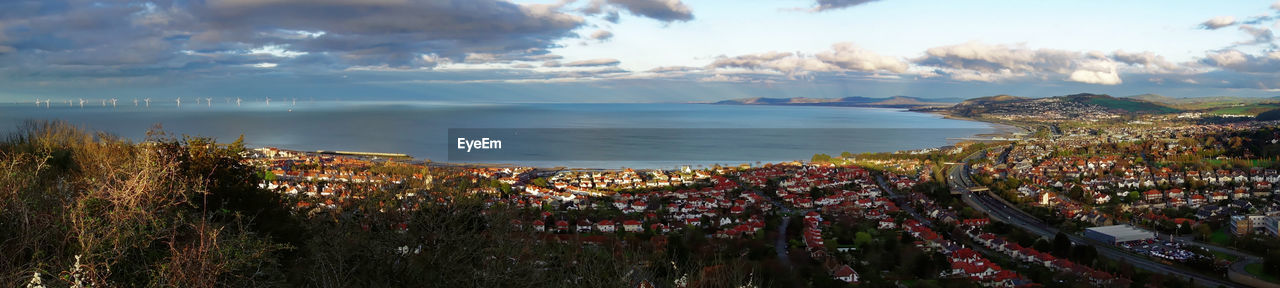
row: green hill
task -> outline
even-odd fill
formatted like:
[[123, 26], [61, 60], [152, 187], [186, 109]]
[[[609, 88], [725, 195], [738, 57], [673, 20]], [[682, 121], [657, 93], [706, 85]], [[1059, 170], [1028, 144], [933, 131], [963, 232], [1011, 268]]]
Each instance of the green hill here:
[[1086, 104], [1096, 105], [1112, 109], [1122, 110], [1130, 113], [1149, 114], [1156, 114], [1181, 112], [1180, 109], [1142, 100], [1130, 98], [1118, 98], [1103, 94], [1094, 94], [1082, 93], [1080, 94], [1066, 95], [1061, 97], [1068, 101], [1073, 101]]

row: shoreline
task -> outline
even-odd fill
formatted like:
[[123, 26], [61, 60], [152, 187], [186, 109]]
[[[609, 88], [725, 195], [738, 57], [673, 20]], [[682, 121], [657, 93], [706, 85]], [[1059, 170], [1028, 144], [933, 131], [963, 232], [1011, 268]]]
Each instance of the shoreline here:
[[[837, 108], [885, 109], [913, 113], [921, 113], [941, 116], [944, 119], [978, 122], [988, 124], [996, 131], [992, 133], [973, 134], [969, 137], [976, 138], [992, 138], [1001, 137], [1009, 139], [1018, 139], [1020, 133], [1026, 135], [1032, 134], [1032, 130], [1022, 124], [1016, 123], [1005, 123], [953, 115], [949, 113], [938, 111], [917, 111], [906, 108], [874, 107], [832, 106], [821, 106]], [[443, 167], [485, 168], [520, 167], [549, 170], [602, 171], [621, 171], [625, 169], [641, 170], [674, 171], [680, 169], [658, 168], [633, 168], [629, 167], [613, 168], [595, 168], [560, 166], [549, 166], [525, 165], [510, 163], [480, 163], [437, 161], [426, 159], [415, 159], [411, 157], [409, 162], [428, 166]], [[810, 163], [808, 159], [793, 159], [795, 160], [772, 162], [760, 162], [764, 164], [774, 164], [790, 162]], [[754, 160], [738, 164], [716, 163], [726, 167], [754, 163]], [[694, 167], [698, 164], [686, 163], [674, 165], [677, 167], [684, 166]], [[987, 140], [962, 140], [954, 142], [979, 141], [989, 141]], [[898, 150], [894, 151], [883, 151], [890, 153], [909, 150]], [[706, 103], [687, 103], [694, 104], [711, 105]], [[948, 145], [927, 148], [942, 148]], [[797, 106], [809, 106], [807, 105], [793, 105]], [[1000, 140], [988, 140], [992, 141], [1002, 141]]]

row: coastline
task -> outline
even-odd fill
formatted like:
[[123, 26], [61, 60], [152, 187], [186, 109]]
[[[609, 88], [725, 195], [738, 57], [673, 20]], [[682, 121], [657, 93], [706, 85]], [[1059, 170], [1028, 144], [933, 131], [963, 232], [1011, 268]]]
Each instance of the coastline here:
[[[1027, 124], [997, 121], [959, 116], [941, 111], [920, 111], [907, 108], [820, 105], [773, 105], [777, 106], [810, 106], [855, 108], [868, 109], [883, 109], [907, 112], [937, 115], [944, 119], [978, 122], [988, 124], [996, 131], [992, 133], [972, 134], [971, 138], [998, 138], [1015, 139], [1033, 132]], [[564, 170], [591, 171], [619, 171], [632, 168], [625, 167], [619, 168], [592, 168], [561, 166], [550, 167], [531, 165], [524, 165], [509, 163], [482, 163], [435, 161], [423, 159], [413, 159], [412, 162], [441, 167], [447, 166], [452, 167], [529, 167], [537, 169]], [[765, 164], [791, 162], [795, 161], [808, 163], [808, 159], [796, 159], [791, 161], [771, 162]], [[648, 169], [634, 168], [634, 170], [651, 170], [672, 171], [678, 169], [664, 169], [660, 168]], [[725, 105], [712, 103], [688, 103], [692, 104], [715, 105]], [[686, 162], [685, 166], [694, 166], [694, 164]], [[950, 145], [944, 145], [930, 148], [941, 148]], [[735, 165], [727, 163], [722, 163], [728, 165]]]
[[[670, 170], [679, 169], [685, 166], [696, 167], [700, 165], [707, 166], [712, 164], [729, 165], [764, 163], [808, 162], [811, 156], [818, 153], [823, 153], [835, 155], [842, 151], [859, 152], [884, 152], [909, 151], [950, 146], [958, 142], [981, 138], [989, 138], [1004, 136], [1009, 136], [1021, 130], [1019, 126], [995, 121], [987, 121], [954, 116], [943, 113], [934, 113], [905, 108], [852, 106], [818, 105], [725, 105], [703, 104], [723, 107], [728, 106], [738, 106], [746, 109], [722, 109], [698, 108], [699, 104], [689, 103], [667, 103], [674, 104], [694, 105], [672, 109], [665, 107], [651, 108], [643, 105], [639, 109], [659, 110], [677, 113], [705, 113], [700, 111], [706, 110], [708, 114], [719, 115], [739, 115], [747, 111], [763, 110], [770, 113], [774, 113], [773, 109], [767, 109], [763, 107], [748, 108], [752, 106], [782, 106], [793, 107], [797, 109], [782, 109], [774, 115], [812, 115], [816, 113], [823, 115], [882, 115], [881, 113], [900, 113], [912, 112], [936, 114], [942, 116], [915, 114], [915, 117], [905, 113], [906, 119], [919, 119], [911, 121], [923, 121], [917, 127], [923, 128], [930, 127], [971, 127], [975, 131], [953, 132], [945, 135], [926, 136], [935, 138], [927, 141], [917, 142], [879, 141], [884, 143], [873, 148], [849, 143], [832, 145], [827, 148], [816, 149], [772, 148], [768, 146], [760, 146], [755, 148], [767, 150], [772, 149], [788, 152], [777, 157], [748, 157], [753, 159], [729, 161], [703, 161], [690, 159], [684, 160], [679, 159], [667, 161], [630, 161], [633, 163], [610, 161], [596, 161], [596, 163], [577, 163], [570, 161], [531, 163], [497, 161], [483, 162], [455, 162], [434, 153], [438, 150], [428, 150], [430, 142], [420, 141], [426, 139], [430, 140], [435, 138], [397, 138], [395, 144], [381, 145], [354, 145], [340, 141], [335, 142], [317, 141], [302, 141], [297, 139], [311, 139], [317, 137], [305, 137], [301, 135], [317, 135], [314, 133], [329, 133], [334, 131], [326, 129], [308, 129], [303, 126], [284, 128], [265, 128], [255, 130], [236, 126], [226, 126], [234, 132], [218, 134], [219, 131], [228, 130], [203, 124], [209, 121], [182, 121], [172, 120], [178, 115], [189, 118], [191, 113], [185, 110], [178, 110], [173, 108], [153, 107], [155, 111], [129, 106], [116, 110], [112, 107], [87, 107], [82, 111], [78, 106], [75, 110], [65, 109], [54, 109], [50, 111], [41, 110], [25, 114], [20, 113], [8, 115], [16, 121], [23, 119], [40, 119], [55, 116], [71, 123], [76, 124], [86, 129], [102, 129], [119, 136], [138, 140], [142, 139], [138, 132], [144, 129], [131, 129], [127, 127], [148, 127], [143, 124], [164, 123], [166, 128], [178, 127], [175, 131], [225, 139], [234, 139], [237, 134], [245, 136], [251, 147], [276, 147], [288, 150], [303, 152], [329, 151], [347, 153], [378, 153], [370, 156], [414, 156], [410, 161], [435, 166], [496, 167], [511, 167], [516, 166], [527, 167], [571, 169], [616, 170], [628, 167], [633, 169], [656, 170]], [[277, 112], [287, 106], [276, 107], [272, 105], [272, 110], [261, 110], [267, 107], [246, 107], [242, 109], [227, 105], [219, 106], [219, 103], [214, 103], [213, 110], [205, 111], [208, 107], [194, 106], [190, 111], [204, 111], [195, 116], [206, 118], [221, 117], [225, 115], [235, 116], [239, 119], [254, 119], [245, 121], [256, 123], [263, 121], [274, 121], [282, 119], [303, 119], [302, 116], [281, 116], [287, 114], [262, 113], [266, 112]], [[740, 117], [734, 118], [743, 123], [759, 123], [764, 126], [770, 126], [769, 121], [799, 119], [803, 121], [783, 122], [788, 124], [782, 126], [802, 128], [811, 127], [818, 129], [845, 126], [860, 126], [862, 122], [847, 122], [851, 121], [886, 121], [879, 117], [853, 116], [846, 118], [829, 118], [780, 116], [769, 120], [762, 120], [758, 117], [744, 118]], [[321, 102], [326, 104], [300, 109], [295, 109], [291, 115], [326, 115], [336, 111], [344, 113], [369, 112], [365, 110], [377, 110], [381, 113], [380, 107], [371, 108], [361, 107], [341, 110], [331, 109], [334, 103], [330, 102]], [[571, 106], [543, 107], [539, 106], [537, 111], [553, 111], [581, 109], [593, 109], [597, 107], [591, 107]], [[294, 136], [268, 136], [279, 134], [263, 133], [274, 129], [302, 129], [293, 132], [298, 134]], [[138, 117], [126, 112], [145, 112], [158, 114], [161, 118], [143, 117]], [[717, 127], [724, 125], [731, 125], [738, 122], [706, 122], [704, 126]], [[4, 105], [5, 111], [27, 108], [23, 105]], [[786, 112], [799, 109], [803, 107], [820, 108], [813, 111], [806, 110], [801, 114], [794, 112]], [[959, 120], [969, 122], [965, 123], [948, 124], [941, 120], [936, 119]], [[124, 119], [119, 121], [111, 122], [100, 121], [105, 115], [112, 119]], [[419, 127], [418, 130], [429, 132], [442, 128]], [[298, 124], [299, 121], [281, 121], [279, 125]], [[617, 111], [635, 111], [634, 107], [625, 107]], [[652, 106], [668, 104], [634, 103]], [[387, 135], [363, 135], [373, 137], [391, 137]], [[440, 123], [437, 127], [447, 127], [450, 123]], [[348, 125], [345, 123], [329, 123], [325, 125]], [[700, 120], [708, 117], [688, 117], [691, 119]], [[881, 125], [870, 122], [865, 122], [872, 126]], [[554, 123], [550, 124], [544, 123], [540, 125], [559, 125]], [[595, 118], [602, 115], [587, 115]], [[889, 126], [895, 126], [890, 119]], [[437, 112], [448, 109], [431, 110]], [[666, 123], [666, 127], [670, 127], [671, 123]], [[350, 151], [335, 151], [337, 150], [352, 150]], [[394, 110], [400, 112], [404, 109]], [[868, 112], [858, 111], [864, 109]], [[486, 107], [486, 112], [491, 112]], [[894, 116], [888, 114], [883, 116]], [[392, 123], [381, 123], [387, 125]], [[376, 157], [382, 159], [387, 157]]]

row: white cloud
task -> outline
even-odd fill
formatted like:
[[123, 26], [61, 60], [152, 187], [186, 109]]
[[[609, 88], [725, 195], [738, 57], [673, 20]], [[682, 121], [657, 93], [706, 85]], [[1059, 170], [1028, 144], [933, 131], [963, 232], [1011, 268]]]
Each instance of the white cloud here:
[[589, 36], [590, 39], [597, 40], [602, 42], [610, 39], [615, 35], [611, 32], [606, 30], [598, 30], [594, 32]]
[[619, 64], [621, 62], [619, 60], [610, 58], [601, 58], [599, 59], [593, 59], [576, 61], [565, 63], [564, 62], [563, 66], [570, 67], [583, 67], [606, 66], [614, 66]]
[[1109, 59], [1096, 59], [1081, 64], [1079, 69], [1072, 72], [1067, 79], [1071, 81], [1091, 84], [1110, 85], [1122, 84], [1122, 81], [1116, 69], [1117, 63]]
[[274, 57], [289, 58], [294, 58], [300, 56], [307, 55], [307, 52], [291, 51], [282, 46], [278, 45], [268, 45], [248, 50], [249, 54], [258, 55], [269, 55]]
[[1200, 24], [1201, 29], [1213, 30], [1229, 26], [1236, 24], [1236, 19], [1232, 16], [1219, 16], [1210, 19]]
[[1236, 44], [1244, 45], [1273, 44], [1274, 36], [1271, 30], [1267, 28], [1257, 27], [1250, 25], [1240, 25], [1238, 29], [1250, 35], [1252, 39], [1246, 41], [1236, 42]]
[[1117, 61], [1122, 63], [1136, 66], [1140, 68], [1139, 72], [1160, 74], [1165, 73], [1177, 72], [1183, 69], [1177, 65], [1166, 60], [1164, 57], [1148, 51], [1140, 52], [1128, 52], [1121, 50], [1117, 50], [1112, 53], [1112, 58]]
[[844, 69], [862, 71], [876, 71], [881, 70], [898, 73], [906, 71], [908, 67], [908, 63], [901, 59], [894, 57], [884, 56], [868, 50], [859, 47], [851, 43], [839, 43], [832, 46], [832, 51], [821, 52], [816, 55], [817, 59]]
[[815, 0], [815, 5], [807, 10], [811, 12], [821, 12], [846, 8], [878, 1], [880, 0]]

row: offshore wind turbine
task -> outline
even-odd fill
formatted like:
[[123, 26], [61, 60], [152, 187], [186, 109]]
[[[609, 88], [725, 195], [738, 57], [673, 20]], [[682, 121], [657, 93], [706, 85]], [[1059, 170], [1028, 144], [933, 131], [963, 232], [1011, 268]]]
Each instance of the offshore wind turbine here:
[[133, 102], [135, 105], [135, 107], [139, 106], [138, 104], [138, 100], [139, 99], [135, 98], [134, 97]]
[[181, 103], [181, 97], [177, 97], [179, 98], [176, 98], [177, 106], [178, 107], [180, 107]]
[[111, 98], [110, 100], [113, 108], [117, 107], [117, 98]]
[[266, 97], [265, 100], [266, 105], [269, 106], [270, 104], [270, 98], [268, 97]]
[[146, 107], [148, 107], [148, 109], [151, 101], [151, 98], [146, 98], [144, 99]]
[[236, 104], [238, 108], [241, 104], [242, 99], [238, 97], [236, 99]]
[[206, 102], [208, 107], [211, 107], [211, 99], [213, 98], [205, 98]]
[[84, 105], [85, 100], [83, 98], [79, 98], [79, 103], [81, 109], [82, 107], [83, 109]]
[[51, 103], [51, 99], [46, 99], [45, 102], [45, 107], [46, 109], [50, 108]]

